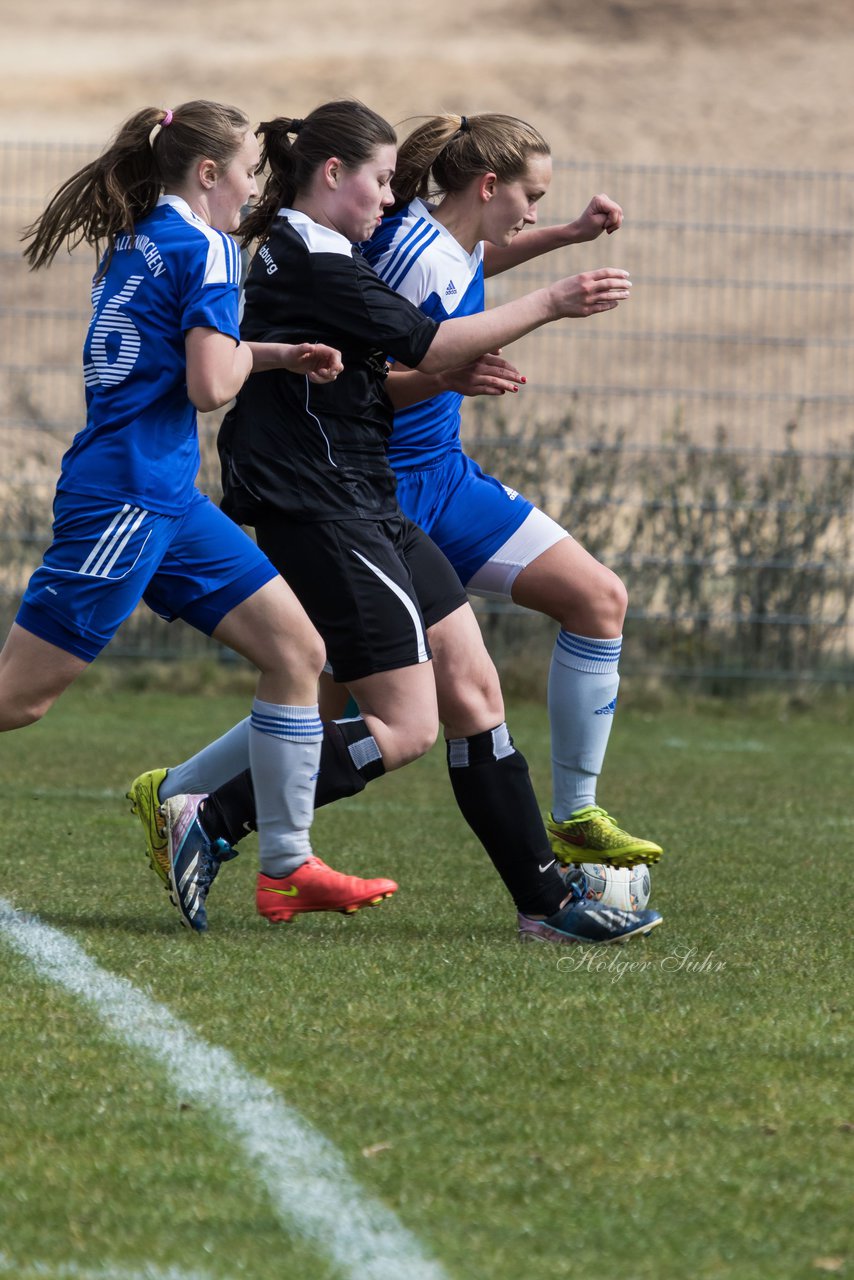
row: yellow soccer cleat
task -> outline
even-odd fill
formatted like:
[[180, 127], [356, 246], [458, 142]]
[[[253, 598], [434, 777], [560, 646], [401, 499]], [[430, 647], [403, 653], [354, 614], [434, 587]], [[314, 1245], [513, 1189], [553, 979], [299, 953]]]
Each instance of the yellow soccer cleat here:
[[139, 817], [144, 831], [149, 864], [168, 889], [170, 881], [170, 863], [167, 828], [158, 794], [159, 787], [167, 773], [167, 768], [158, 768], [142, 774], [133, 781], [126, 796], [131, 802], [131, 812]]
[[606, 864], [613, 867], [632, 867], [638, 864], [653, 864], [659, 861], [663, 852], [662, 848], [653, 842], [635, 837], [620, 828], [613, 817], [599, 806], [591, 805], [573, 812], [568, 819], [558, 823], [550, 813], [546, 824], [551, 850], [558, 861], [565, 864], [590, 862]]

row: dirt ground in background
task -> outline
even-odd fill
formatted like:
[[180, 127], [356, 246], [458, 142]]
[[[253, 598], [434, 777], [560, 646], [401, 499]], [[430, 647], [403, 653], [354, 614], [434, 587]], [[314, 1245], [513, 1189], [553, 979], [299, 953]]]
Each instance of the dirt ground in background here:
[[119, 121], [142, 104], [171, 105], [198, 95], [236, 102], [256, 120], [274, 113], [305, 114], [321, 100], [356, 95], [395, 122], [439, 110], [503, 110], [529, 119], [549, 137], [556, 158], [648, 163], [692, 163], [783, 168], [851, 169], [854, 157], [851, 69], [854, 65], [854, 27], [849, 0], [723, 0], [630, 0], [583, 3], [578, 0], [433, 0], [428, 6], [403, 3], [395, 14], [350, 0], [298, 5], [284, 0], [149, 0], [145, 3], [83, 0], [0, 0], [0, 139], [105, 141]]

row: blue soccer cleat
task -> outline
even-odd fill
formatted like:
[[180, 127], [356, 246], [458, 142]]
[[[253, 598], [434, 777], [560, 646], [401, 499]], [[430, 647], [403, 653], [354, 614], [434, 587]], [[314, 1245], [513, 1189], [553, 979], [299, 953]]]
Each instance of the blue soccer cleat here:
[[647, 935], [664, 920], [660, 913], [649, 909], [635, 911], [606, 906], [585, 900], [581, 884], [571, 884], [571, 895], [553, 915], [543, 920], [536, 920], [519, 913], [518, 918], [520, 942], [549, 942], [561, 944], [583, 943], [597, 945], [626, 942], [633, 938]]
[[179, 795], [166, 800], [162, 806], [168, 840], [170, 899], [178, 911], [182, 922], [187, 928], [199, 932], [207, 931], [206, 899], [210, 888], [223, 862], [238, 856], [238, 850], [232, 848], [222, 839], [212, 841], [203, 829], [198, 816], [199, 806], [206, 797], [201, 795]]

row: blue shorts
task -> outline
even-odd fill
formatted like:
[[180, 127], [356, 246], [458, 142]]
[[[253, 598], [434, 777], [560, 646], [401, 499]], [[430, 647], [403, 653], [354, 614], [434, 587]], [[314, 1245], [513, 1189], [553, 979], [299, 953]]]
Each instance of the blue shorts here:
[[460, 451], [454, 451], [430, 467], [397, 472], [399, 504], [406, 515], [429, 535], [451, 563], [464, 585], [516, 531], [534, 508], [531, 502], [493, 477], [483, 473], [478, 464]]
[[118, 500], [99, 502], [89, 497], [62, 492], [55, 498], [53, 542], [27, 586], [16, 620], [19, 626], [86, 661], [93, 661], [141, 600], [168, 622], [178, 617], [209, 636], [226, 614], [276, 576], [276, 570], [249, 536], [206, 497], [196, 490], [187, 511], [179, 516], [157, 514]]

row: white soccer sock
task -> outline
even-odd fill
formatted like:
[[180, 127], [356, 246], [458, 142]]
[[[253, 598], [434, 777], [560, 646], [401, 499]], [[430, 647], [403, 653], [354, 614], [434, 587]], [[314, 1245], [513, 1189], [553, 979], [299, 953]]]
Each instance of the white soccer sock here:
[[249, 750], [255, 799], [261, 870], [267, 875], [279, 877], [289, 875], [305, 862], [312, 852], [309, 835], [314, 813], [315, 789], [319, 766], [323, 729], [317, 706], [289, 706], [264, 702], [256, 698], [253, 704], [249, 734]]
[[596, 786], [602, 767], [614, 716], [619, 678], [617, 670], [623, 638], [599, 639], [585, 637], [561, 630], [555, 643], [548, 680], [548, 705], [551, 729], [553, 792], [553, 817], [562, 822], [576, 809], [596, 803]]
[[180, 794], [208, 794], [249, 767], [249, 742], [250, 720], [246, 718], [185, 762], [168, 770], [166, 777], [159, 787], [159, 799], [163, 801]]

